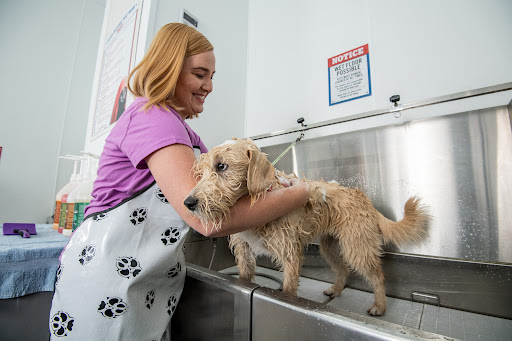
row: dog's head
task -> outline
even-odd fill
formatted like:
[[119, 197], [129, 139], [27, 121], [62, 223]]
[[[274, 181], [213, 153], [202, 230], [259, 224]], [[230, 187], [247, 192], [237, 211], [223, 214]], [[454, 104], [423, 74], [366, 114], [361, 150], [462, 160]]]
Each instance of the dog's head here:
[[265, 194], [275, 176], [275, 169], [253, 141], [249, 139], [234, 139], [212, 149], [208, 153], [202, 154], [196, 162], [193, 171], [198, 183], [184, 201], [185, 206], [205, 224], [212, 225], [217, 229], [220, 225], [222, 220], [228, 216], [230, 208], [243, 196], [250, 195], [252, 204]]

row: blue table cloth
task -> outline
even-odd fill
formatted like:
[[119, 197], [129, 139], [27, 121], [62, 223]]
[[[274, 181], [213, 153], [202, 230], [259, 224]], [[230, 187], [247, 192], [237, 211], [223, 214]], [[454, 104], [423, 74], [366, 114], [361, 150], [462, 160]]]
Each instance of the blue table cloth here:
[[0, 299], [6, 299], [18, 297], [43, 291], [54, 291], [55, 276], [59, 262], [59, 256], [70, 238], [63, 235], [52, 229], [52, 225], [42, 224], [36, 224], [37, 235], [31, 235], [30, 238], [23, 238], [18, 235], [6, 235], [0, 234]]

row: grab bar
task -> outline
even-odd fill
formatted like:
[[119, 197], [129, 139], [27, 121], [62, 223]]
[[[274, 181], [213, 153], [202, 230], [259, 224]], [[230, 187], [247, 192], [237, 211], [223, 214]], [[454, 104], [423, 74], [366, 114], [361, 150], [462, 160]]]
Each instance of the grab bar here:
[[307, 127], [292, 128], [259, 135], [251, 137], [252, 140], [256, 140], [279, 136], [297, 132], [302, 132], [313, 129], [337, 124], [356, 120], [366, 118], [378, 116], [391, 113], [397, 111], [401, 111], [423, 107], [443, 103], [474, 97], [505, 91], [512, 90], [512, 82], [510, 82], [501, 84], [452, 94], [414, 102], [404, 105], [400, 105], [400, 109], [388, 108], [379, 109], [367, 112], [351, 115], [345, 117], [333, 119], [307, 125]]

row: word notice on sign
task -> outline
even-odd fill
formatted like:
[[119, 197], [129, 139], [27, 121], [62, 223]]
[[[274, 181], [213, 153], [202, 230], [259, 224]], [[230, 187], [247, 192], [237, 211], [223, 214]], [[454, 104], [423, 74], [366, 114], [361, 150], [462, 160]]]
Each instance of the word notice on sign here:
[[369, 53], [368, 44], [362, 46], [328, 59], [329, 91], [329, 105], [337, 104], [351, 100], [371, 95], [371, 87], [369, 63]]

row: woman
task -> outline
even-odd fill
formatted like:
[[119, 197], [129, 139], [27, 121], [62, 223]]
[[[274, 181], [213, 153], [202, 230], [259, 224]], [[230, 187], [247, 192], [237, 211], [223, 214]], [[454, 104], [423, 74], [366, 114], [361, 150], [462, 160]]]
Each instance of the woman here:
[[155, 37], [145, 57], [129, 76], [128, 87], [137, 98], [125, 111], [106, 140], [93, 190], [93, 200], [86, 210], [87, 217], [73, 235], [61, 257], [50, 318], [50, 331], [53, 336], [66, 336], [71, 339], [146, 340], [160, 340], [165, 332], [181, 294], [185, 277], [183, 245], [189, 226], [205, 236], [220, 237], [259, 226], [286, 214], [307, 202], [307, 185], [300, 183], [282, 190], [270, 192], [251, 207], [250, 198], [242, 198], [232, 209], [229, 221], [224, 222], [218, 231], [206, 230], [199, 220], [188, 213], [182, 202], [195, 185], [191, 170], [195, 160], [194, 148], [203, 153], [207, 151], [199, 136], [184, 122], [188, 118], [197, 117], [203, 110], [205, 99], [213, 89], [212, 79], [215, 72], [215, 58], [212, 45], [200, 32], [185, 25], [173, 23], [162, 27]]

